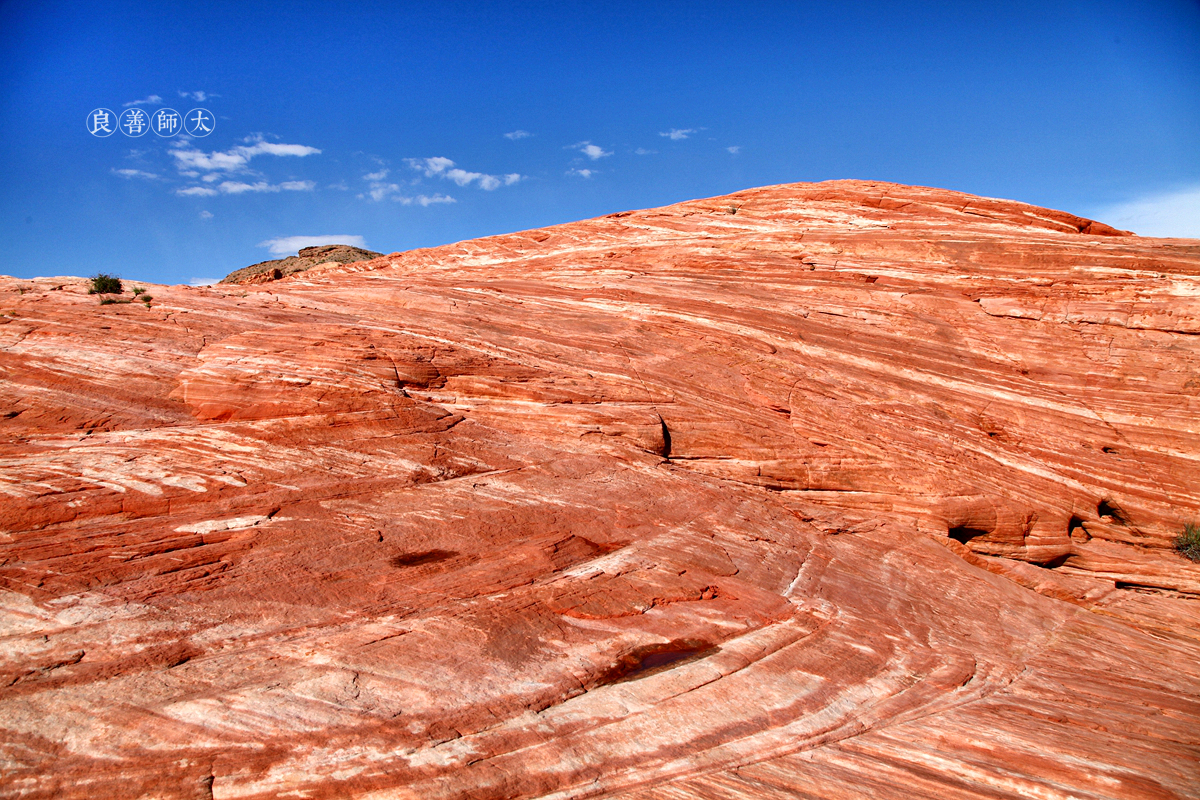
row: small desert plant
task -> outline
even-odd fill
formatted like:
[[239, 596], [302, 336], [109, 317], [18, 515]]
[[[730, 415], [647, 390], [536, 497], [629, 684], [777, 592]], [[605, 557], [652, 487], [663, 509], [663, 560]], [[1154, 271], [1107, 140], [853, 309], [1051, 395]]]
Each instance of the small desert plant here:
[[1175, 550], [1192, 561], [1200, 562], [1200, 523], [1193, 522], [1185, 525], [1183, 531], [1175, 540]]
[[100, 273], [91, 278], [91, 283], [88, 294], [120, 294], [123, 290], [121, 282], [118, 277], [104, 273]]
[[140, 298], [148, 307], [153, 299], [152, 295], [144, 294]]
[[145, 293], [145, 288], [137, 287], [132, 290], [134, 296], [137, 297]]

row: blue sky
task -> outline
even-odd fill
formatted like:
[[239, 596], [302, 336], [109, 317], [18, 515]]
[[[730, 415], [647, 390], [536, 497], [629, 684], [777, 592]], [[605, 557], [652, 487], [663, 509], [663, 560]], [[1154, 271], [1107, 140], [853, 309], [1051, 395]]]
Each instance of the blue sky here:
[[[169, 283], [214, 279], [314, 237], [336, 235], [385, 253], [786, 182], [858, 177], [942, 187], [1065, 209], [1149, 234], [1200, 236], [1200, 2], [876, 3], [641, 2], [569, 3], [88, 3], [6, 0], [0, 10], [0, 272], [21, 277], [112, 272], [131, 279]], [[88, 134], [87, 115], [97, 107], [211, 111], [216, 130], [204, 138]]]

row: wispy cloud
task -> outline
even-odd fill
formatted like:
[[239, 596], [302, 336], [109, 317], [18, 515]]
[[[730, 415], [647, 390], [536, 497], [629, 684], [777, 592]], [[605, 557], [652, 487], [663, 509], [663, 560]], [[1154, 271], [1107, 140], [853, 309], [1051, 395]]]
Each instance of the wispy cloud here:
[[672, 142], [679, 142], [680, 139], [685, 139], [691, 136], [691, 134], [706, 130], [706, 128], [671, 128], [671, 131], [663, 131], [659, 132], [659, 136], [672, 140]]
[[458, 202], [453, 197], [439, 193], [428, 195], [423, 194], [413, 197], [405, 195], [402, 187], [396, 183], [385, 183], [377, 181], [372, 183], [365, 194], [358, 194], [359, 198], [369, 197], [375, 201], [389, 200], [406, 206], [416, 204], [426, 207], [437, 204], [450, 204]]
[[504, 137], [514, 141], [532, 136], [532, 133], [522, 130], [517, 130], [504, 134]]
[[730, 146], [725, 149], [731, 154], [737, 154], [741, 151], [741, 146]]
[[441, 177], [452, 181], [462, 188], [476, 183], [484, 190], [491, 191], [502, 186], [513, 185], [524, 178], [518, 173], [511, 173], [503, 175], [494, 175], [464, 170], [455, 166], [455, 162], [445, 157], [433, 157], [420, 159], [409, 158], [405, 160], [410, 167], [421, 172], [427, 177]]
[[410, 158], [405, 160], [412, 168], [423, 172], [428, 178], [442, 173], [449, 168], [454, 166], [455, 162], [450, 159], [443, 157], [433, 157], [429, 158], [420, 159]]
[[222, 279], [218, 278], [212, 278], [194, 277], [189, 280], [188, 285], [196, 287], [215, 285]]
[[276, 184], [272, 184], [265, 181], [257, 181], [253, 183], [226, 180], [220, 183], [214, 188], [202, 186], [195, 186], [178, 189], [175, 193], [181, 196], [201, 196], [210, 197], [218, 194], [237, 195], [248, 193], [273, 193], [285, 191], [312, 191], [315, 187], [315, 181], [287, 181]]
[[214, 216], [212, 213], [206, 210], [202, 210], [199, 214], [199, 217], [203, 220], [211, 220]]
[[1171, 191], [1149, 194], [1126, 202], [1097, 208], [1090, 212], [1088, 216], [1118, 228], [1131, 230], [1142, 236], [1200, 238], [1200, 185]]
[[249, 192], [255, 193], [289, 191], [312, 191], [316, 184], [312, 181], [288, 181], [277, 184], [271, 184], [263, 181], [259, 181], [252, 184], [234, 181], [226, 181], [219, 184], [218, 189], [225, 194], [241, 194]]
[[598, 173], [598, 171], [584, 168], [569, 169], [565, 174], [569, 176], [577, 176], [585, 178], [589, 178], [593, 175]]
[[253, 136], [246, 140], [247, 144], [236, 146], [227, 151], [214, 151], [208, 154], [198, 149], [188, 141], [179, 141], [170, 151], [176, 162], [176, 166], [185, 174], [197, 174], [201, 171], [211, 172], [219, 170], [229, 172], [245, 169], [250, 160], [259, 155], [290, 156], [302, 157], [322, 153], [320, 149], [303, 145], [266, 142], [261, 136]]
[[666, 132], [660, 132], [659, 135], [675, 141], [686, 139], [692, 134], [697, 133], [696, 129], [672, 129]]
[[200, 102], [204, 102], [212, 98], [219, 97], [219, 95], [202, 91], [197, 91], [191, 92], [179, 90], [178, 95], [182, 98], [191, 99]]
[[[398, 201], [403, 200], [403, 190], [397, 183], [391, 183], [373, 182], [365, 194], [375, 201], [381, 201], [390, 197]], [[360, 194], [359, 197], [365, 196]]]
[[133, 169], [114, 169], [110, 170], [115, 174], [128, 179], [138, 178], [150, 180], [154, 180], [159, 179], [159, 175], [141, 170]]
[[373, 173], [369, 173], [363, 176], [363, 180], [375, 182], [384, 180], [389, 174], [389, 169], [384, 169]]
[[583, 141], [572, 145], [569, 149], [577, 149], [588, 158], [594, 161], [612, 155], [612, 151], [605, 151], [599, 146], [594, 144], [589, 141]]
[[161, 105], [163, 101], [162, 97], [153, 94], [141, 100], [136, 100], [124, 103], [122, 107], [127, 107], [143, 105]]
[[364, 238], [359, 235], [324, 235], [322, 236], [297, 236], [279, 237], [261, 242], [256, 246], [268, 248], [271, 255], [284, 256], [296, 253], [301, 249], [308, 247], [331, 244], [343, 244], [365, 249], [366, 245]]
[[644, 155], [655, 154], [659, 151], [651, 150], [639, 147], [633, 152], [637, 155]]
[[443, 194], [435, 194], [431, 196], [423, 195], [418, 196], [413, 200], [419, 204], [426, 207], [435, 204], [449, 204], [458, 202], [454, 198]]

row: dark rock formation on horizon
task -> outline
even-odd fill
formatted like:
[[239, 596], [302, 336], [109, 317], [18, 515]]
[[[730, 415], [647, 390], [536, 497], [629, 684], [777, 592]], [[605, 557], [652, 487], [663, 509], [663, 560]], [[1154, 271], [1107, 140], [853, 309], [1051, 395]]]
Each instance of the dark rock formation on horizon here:
[[284, 258], [260, 262], [232, 272], [219, 282], [222, 284], [255, 284], [269, 282], [312, 269], [370, 260], [383, 254], [347, 245], [334, 244], [314, 246], [300, 249], [297, 255]]

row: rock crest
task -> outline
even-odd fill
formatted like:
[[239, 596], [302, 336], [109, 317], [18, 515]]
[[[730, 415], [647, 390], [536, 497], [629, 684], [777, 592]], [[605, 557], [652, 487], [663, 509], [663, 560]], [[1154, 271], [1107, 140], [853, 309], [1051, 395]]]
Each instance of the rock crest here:
[[267, 283], [299, 272], [374, 259], [382, 254], [347, 245], [320, 245], [300, 249], [297, 255], [280, 259], [264, 261], [232, 272], [219, 282], [223, 284], [254, 284]]

